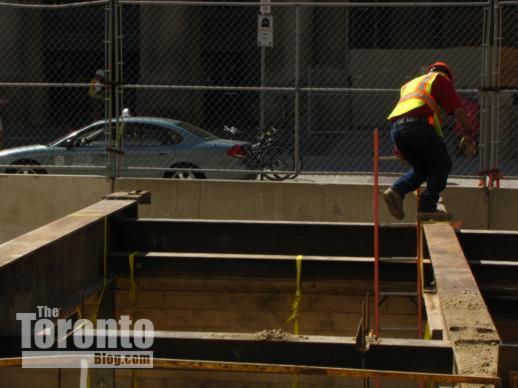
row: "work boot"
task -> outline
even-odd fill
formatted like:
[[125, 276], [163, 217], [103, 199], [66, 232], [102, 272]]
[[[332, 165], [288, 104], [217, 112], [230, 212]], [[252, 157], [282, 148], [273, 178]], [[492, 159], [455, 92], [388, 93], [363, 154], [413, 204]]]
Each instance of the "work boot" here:
[[400, 220], [404, 218], [405, 214], [403, 208], [403, 199], [399, 193], [391, 188], [388, 189], [383, 192], [383, 198], [385, 201], [391, 214], [396, 218]]
[[446, 211], [441, 210], [437, 210], [435, 211], [418, 211], [417, 215], [417, 219], [420, 221], [450, 221], [453, 219], [453, 215], [450, 213]]

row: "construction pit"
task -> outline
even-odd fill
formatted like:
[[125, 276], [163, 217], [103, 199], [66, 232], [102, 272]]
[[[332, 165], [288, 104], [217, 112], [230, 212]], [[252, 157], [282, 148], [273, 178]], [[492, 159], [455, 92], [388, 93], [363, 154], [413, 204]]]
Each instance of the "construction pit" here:
[[[518, 344], [517, 316], [518, 232], [455, 230], [449, 223], [425, 223], [418, 230], [415, 224], [383, 225], [379, 228], [379, 262], [373, 254], [374, 224], [365, 223], [332, 223], [151, 219], [138, 218], [139, 207], [150, 200], [149, 193], [139, 194], [115, 193], [95, 204], [0, 245], [1, 329], [0, 387], [91, 387], [365, 387], [492, 386], [515, 387], [518, 367]], [[154, 324], [153, 368], [66, 368], [72, 356], [26, 356], [23, 349], [18, 312], [38, 312], [38, 305], [58, 309], [59, 314], [51, 319], [112, 318], [150, 319]], [[115, 337], [118, 351], [123, 350], [122, 332], [85, 331], [83, 337]], [[46, 369], [21, 368], [25, 361]], [[70, 329], [58, 341], [74, 336]], [[58, 350], [55, 343], [49, 350]]]

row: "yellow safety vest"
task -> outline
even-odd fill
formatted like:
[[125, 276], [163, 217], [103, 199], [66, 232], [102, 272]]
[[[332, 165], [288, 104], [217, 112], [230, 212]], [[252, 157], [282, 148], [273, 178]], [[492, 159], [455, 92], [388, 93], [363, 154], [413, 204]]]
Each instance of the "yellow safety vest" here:
[[426, 105], [433, 111], [433, 117], [429, 117], [429, 123], [435, 127], [437, 134], [441, 137], [443, 137], [442, 127], [441, 108], [439, 104], [435, 100], [431, 94], [432, 85], [437, 76], [442, 73], [436, 72], [432, 72], [416, 78], [403, 85], [401, 89], [400, 98], [397, 105], [388, 117], [389, 121], [403, 115], [408, 112]]

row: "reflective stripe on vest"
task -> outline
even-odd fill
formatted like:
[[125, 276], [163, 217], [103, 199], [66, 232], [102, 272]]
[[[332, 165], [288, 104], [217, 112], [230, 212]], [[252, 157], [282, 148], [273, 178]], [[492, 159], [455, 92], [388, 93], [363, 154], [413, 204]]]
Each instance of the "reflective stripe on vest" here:
[[388, 117], [389, 120], [426, 105], [433, 111], [433, 117], [429, 117], [430, 124], [434, 126], [439, 136], [443, 136], [441, 125], [442, 121], [440, 110], [441, 109], [431, 94], [432, 85], [434, 81], [439, 73], [433, 72], [414, 79], [405, 84], [401, 89], [401, 96], [395, 108]]

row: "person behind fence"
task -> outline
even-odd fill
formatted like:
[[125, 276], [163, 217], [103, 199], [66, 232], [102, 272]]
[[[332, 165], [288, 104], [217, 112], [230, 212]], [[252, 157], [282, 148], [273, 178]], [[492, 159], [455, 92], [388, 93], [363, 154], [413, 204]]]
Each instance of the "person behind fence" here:
[[93, 79], [90, 82], [88, 94], [90, 98], [90, 102], [92, 114], [92, 120], [99, 120], [104, 118], [105, 100], [105, 89], [106, 83], [104, 70], [99, 69], [96, 72]]
[[476, 152], [469, 121], [460, 97], [454, 87], [452, 71], [445, 62], [436, 62], [428, 67], [425, 74], [409, 81], [402, 86], [398, 103], [388, 117], [391, 136], [400, 154], [411, 165], [411, 170], [401, 177], [397, 179], [393, 185], [382, 194], [391, 214], [398, 219], [404, 219], [403, 200], [407, 194], [417, 190], [426, 180], [427, 186], [420, 196], [418, 211], [418, 219], [445, 220], [451, 219], [451, 214], [437, 209], [440, 194], [445, 188], [452, 165], [446, 146], [443, 140], [441, 109], [446, 115], [454, 114], [456, 120], [463, 129], [461, 146], [466, 156], [473, 156]]

